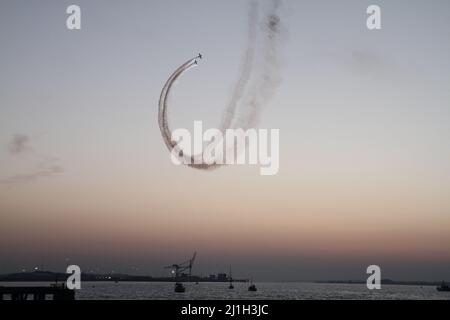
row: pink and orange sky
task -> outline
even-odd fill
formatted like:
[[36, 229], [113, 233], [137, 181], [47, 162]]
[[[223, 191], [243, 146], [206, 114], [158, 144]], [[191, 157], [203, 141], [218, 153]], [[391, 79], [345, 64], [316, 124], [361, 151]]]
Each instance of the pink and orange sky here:
[[[274, 176], [260, 176], [258, 166], [229, 166], [208, 173], [173, 165], [160, 135], [157, 120], [157, 104], [161, 87], [175, 67], [200, 51], [206, 56], [201, 66], [183, 77], [177, 85], [171, 111], [175, 127], [192, 128], [194, 120], [203, 120], [208, 126], [216, 126], [237, 75], [246, 35], [247, 3], [239, 1], [170, 1], [79, 1], [83, 12], [83, 30], [70, 32], [65, 27], [65, 9], [69, 3], [58, 1], [1, 1], [0, 6], [0, 216], [0, 274], [44, 265], [46, 269], [63, 270], [68, 262], [80, 265], [83, 271], [115, 272], [166, 275], [165, 265], [183, 261], [198, 250], [198, 258], [194, 273], [207, 274], [227, 270], [230, 263], [236, 276], [268, 280], [363, 279], [368, 264], [380, 264], [383, 276], [403, 280], [441, 280], [450, 277], [450, 130], [450, 66], [449, 59], [450, 7], [446, 1], [379, 1], [383, 11], [383, 29], [372, 32], [365, 27], [367, 1], [345, 1], [345, 5], [332, 1], [285, 1], [283, 12], [288, 33], [283, 52], [283, 82], [261, 116], [260, 128], [280, 128], [280, 172]], [[19, 135], [24, 137], [18, 150], [10, 148]]]

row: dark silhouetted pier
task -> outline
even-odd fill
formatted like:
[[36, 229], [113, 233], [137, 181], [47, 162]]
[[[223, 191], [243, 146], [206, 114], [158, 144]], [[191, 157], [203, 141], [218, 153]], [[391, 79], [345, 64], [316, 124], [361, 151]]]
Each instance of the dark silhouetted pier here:
[[26, 300], [30, 299], [35, 300], [46, 300], [47, 296], [52, 300], [75, 300], [75, 294], [74, 290], [70, 290], [63, 285], [53, 285], [48, 287], [40, 286], [33, 287], [23, 286], [14, 287], [6, 286], [0, 286], [0, 300], [6, 300], [7, 297], [11, 300]]

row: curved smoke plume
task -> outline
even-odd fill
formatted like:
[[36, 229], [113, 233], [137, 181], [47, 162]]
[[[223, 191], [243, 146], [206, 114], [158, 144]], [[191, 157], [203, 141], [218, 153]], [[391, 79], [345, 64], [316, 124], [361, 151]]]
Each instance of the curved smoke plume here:
[[[239, 77], [222, 117], [220, 128], [222, 132], [229, 128], [241, 128], [245, 130], [257, 124], [261, 108], [273, 95], [281, 80], [280, 69], [280, 64], [278, 53], [281, 40], [281, 20], [278, 14], [281, 0], [272, 0], [269, 10], [264, 16], [261, 24], [258, 24], [258, 4], [255, 0], [250, 3], [249, 14], [248, 44], [243, 56]], [[203, 154], [188, 155], [171, 139], [172, 133], [169, 126], [168, 115], [168, 99], [171, 93], [174, 82], [186, 71], [197, 65], [196, 57], [182, 64], [169, 78], [163, 88], [160, 96], [158, 121], [162, 136], [168, 149], [183, 158], [185, 163], [194, 168], [207, 170], [216, 168], [222, 165], [216, 163], [208, 164], [203, 162]], [[257, 50], [258, 33], [262, 37], [260, 50]]]

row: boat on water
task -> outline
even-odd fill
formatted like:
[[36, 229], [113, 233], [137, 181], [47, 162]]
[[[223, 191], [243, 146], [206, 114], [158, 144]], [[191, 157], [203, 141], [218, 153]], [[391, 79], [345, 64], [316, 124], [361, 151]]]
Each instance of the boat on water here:
[[436, 288], [438, 290], [436, 291], [445, 292], [450, 292], [450, 286], [448, 285], [443, 281], [441, 285]]
[[255, 285], [255, 283], [254, 285], [252, 279], [250, 282], [250, 287], [249, 285], [248, 291], [253, 291], [253, 292], [257, 291], [257, 289]]
[[186, 289], [185, 288], [183, 284], [179, 282], [178, 281], [175, 285], [175, 292], [176, 292], [180, 293], [185, 292]]
[[234, 289], [232, 275], [231, 270], [231, 266], [230, 264], [229, 277], [229, 287], [227, 288], [231, 289]]

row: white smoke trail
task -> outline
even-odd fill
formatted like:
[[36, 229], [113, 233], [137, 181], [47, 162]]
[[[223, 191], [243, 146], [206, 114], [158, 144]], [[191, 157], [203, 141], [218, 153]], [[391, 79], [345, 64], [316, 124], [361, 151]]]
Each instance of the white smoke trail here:
[[[278, 53], [280, 38], [281, 20], [277, 13], [280, 6], [280, 0], [272, 0], [271, 6], [258, 30], [263, 35], [261, 51], [256, 52], [258, 13], [258, 5], [256, 1], [251, 1], [249, 12], [249, 19], [248, 42], [241, 66], [240, 76], [237, 82], [230, 100], [223, 113], [220, 129], [223, 132], [231, 126], [246, 129], [256, 125], [262, 107], [273, 95], [281, 80]], [[160, 97], [158, 121], [162, 136], [166, 145], [170, 152], [174, 152], [183, 157], [185, 163], [194, 168], [207, 170], [216, 168], [222, 165], [216, 163], [210, 164], [203, 163], [203, 154], [193, 155], [187, 155], [179, 147], [176, 142], [172, 141], [167, 112], [168, 108], [168, 100], [173, 84], [181, 75], [192, 67], [197, 65], [195, 57], [184, 63], [170, 76], [162, 90]], [[235, 115], [240, 104], [244, 104], [239, 116]], [[255, 66], [257, 53], [261, 54], [259, 63]], [[254, 68], [258, 71], [255, 75]]]
[[184, 159], [184, 163], [188, 163], [188, 165], [194, 168], [201, 169], [211, 169], [217, 166], [216, 164], [204, 164], [202, 160], [203, 156], [202, 154], [198, 155], [186, 155], [179, 147], [171, 138], [172, 134], [169, 126], [167, 113], [168, 109], [168, 104], [167, 104], [171, 89], [176, 80], [185, 72], [196, 65], [196, 57], [187, 61], [174, 72], [169, 78], [164, 86], [160, 96], [159, 105], [159, 109], [158, 120], [161, 133], [165, 143], [170, 152], [174, 152]]

